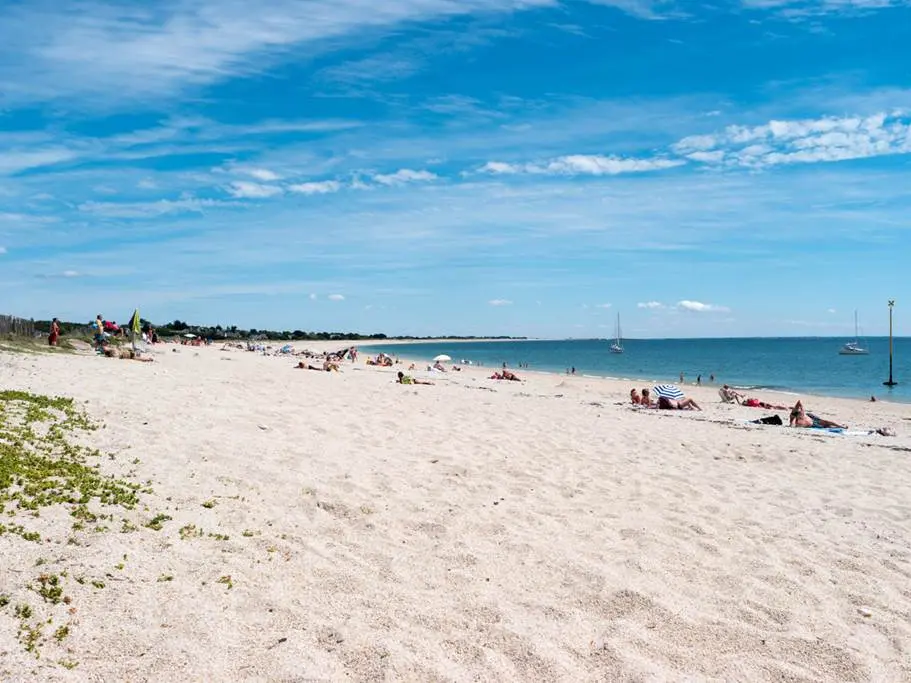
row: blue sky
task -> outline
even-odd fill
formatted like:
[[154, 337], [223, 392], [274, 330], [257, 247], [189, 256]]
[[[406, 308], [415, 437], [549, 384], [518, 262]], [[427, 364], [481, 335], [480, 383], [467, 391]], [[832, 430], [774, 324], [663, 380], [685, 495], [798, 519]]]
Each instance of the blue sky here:
[[610, 336], [617, 311], [629, 336], [850, 335], [856, 307], [867, 335], [886, 332], [886, 299], [896, 298], [897, 333], [907, 279], [901, 275], [911, 248], [911, 49], [911, 3], [895, 0], [731, 0], [712, 3], [663, 0], [268, 0], [256, 6], [237, 0], [170, 0], [157, 3], [0, 1], [0, 312], [87, 321], [97, 313], [123, 320], [139, 305], [145, 317], [262, 327], [420, 334], [507, 334], [541, 336]]

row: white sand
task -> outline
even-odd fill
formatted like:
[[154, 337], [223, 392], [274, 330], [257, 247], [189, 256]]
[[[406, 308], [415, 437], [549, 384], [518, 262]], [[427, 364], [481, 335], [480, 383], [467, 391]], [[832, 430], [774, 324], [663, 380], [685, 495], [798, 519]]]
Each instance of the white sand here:
[[[161, 530], [71, 532], [68, 516], [41, 513], [49, 543], [27, 543], [10, 534], [0, 536], [2, 590], [55, 618], [37, 660], [18, 643], [11, 605], [0, 610], [0, 680], [146, 681], [310, 680], [911, 681], [911, 406], [806, 398], [807, 408], [857, 427], [892, 426], [899, 436], [838, 436], [742, 423], [769, 412], [719, 404], [715, 389], [693, 390], [705, 413], [636, 412], [625, 404], [628, 383], [532, 374], [524, 384], [488, 381], [479, 370], [448, 374], [434, 386], [397, 386], [392, 371], [349, 365], [339, 374], [292, 370], [293, 360], [208, 349], [159, 347], [153, 365], [92, 357], [0, 355], [1, 388], [76, 396], [105, 428], [95, 433], [103, 471], [152, 481], [139, 522], [161, 511], [173, 517]], [[74, 614], [49, 606], [24, 586], [43, 571], [64, 571]], [[179, 536], [187, 523], [231, 539]], [[68, 618], [71, 633], [59, 646], [49, 634]], [[104, 579], [104, 590], [74, 583], [77, 575]], [[62, 659], [79, 663], [73, 671], [56, 664]], [[233, 588], [216, 581], [230, 575]]]

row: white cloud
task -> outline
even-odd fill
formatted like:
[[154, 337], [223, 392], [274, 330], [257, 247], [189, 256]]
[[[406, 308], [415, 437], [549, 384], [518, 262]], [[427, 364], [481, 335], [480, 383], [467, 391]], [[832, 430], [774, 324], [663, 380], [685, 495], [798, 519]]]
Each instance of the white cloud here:
[[478, 171], [482, 173], [499, 174], [513, 174], [522, 172], [522, 166], [501, 162], [492, 161], [484, 164]]
[[657, 309], [661, 309], [665, 307], [662, 303], [655, 301], [648, 302], [640, 302], [636, 304], [639, 309], [650, 309], [654, 310]]
[[507, 306], [512, 304], [513, 302], [509, 300], [503, 299], [493, 299], [488, 302], [489, 305], [498, 307], [501, 306]]
[[0, 247], [0, 255], [3, 255], [7, 253], [7, 249], [5, 247], [1, 246]]
[[662, 159], [640, 159], [624, 158], [613, 156], [569, 155], [554, 160], [548, 163], [545, 172], [570, 175], [574, 174], [613, 175], [624, 173], [643, 172], [666, 169], [682, 165], [686, 162], [682, 160]]
[[278, 186], [262, 184], [244, 181], [236, 181], [231, 182], [227, 190], [232, 197], [237, 198], [267, 198], [282, 194], [283, 190]]
[[431, 172], [424, 170], [417, 171], [409, 169], [402, 169], [391, 174], [377, 174], [373, 176], [373, 180], [378, 183], [384, 185], [399, 185], [411, 182], [425, 182], [437, 180], [438, 176]]
[[81, 273], [77, 271], [73, 270], [65, 270], [61, 275], [65, 278], [73, 278], [80, 277]]
[[313, 293], [309, 294], [309, 300], [315, 300], [318, 298], [317, 295], [318, 294]]
[[24, 151], [20, 150], [5, 150], [0, 156], [0, 175], [13, 175], [29, 169], [45, 167], [76, 159], [78, 155], [74, 150], [63, 148], [49, 148]]
[[709, 304], [697, 301], [685, 300], [677, 302], [677, 308], [693, 312], [730, 312], [729, 308], [712, 304]]
[[153, 190], [158, 188], [157, 184], [153, 180], [149, 179], [141, 179], [137, 184], [137, 189], [149, 190]]
[[594, 155], [566, 155], [545, 161], [521, 164], [513, 164], [496, 161], [488, 162], [478, 169], [481, 173], [498, 174], [516, 174], [520, 173], [546, 175], [613, 175], [654, 171], [672, 168], [686, 164], [686, 160], [661, 158], [641, 159]]
[[259, 168], [254, 168], [250, 169], [246, 169], [245, 172], [252, 177], [263, 182], [272, 182], [280, 180], [281, 176], [271, 170]]
[[697, 162], [737, 167], [758, 168], [785, 164], [829, 162], [879, 156], [911, 153], [911, 119], [898, 113], [888, 114], [882, 112], [865, 117], [851, 116], [795, 120], [773, 120], [758, 126], [729, 126], [717, 134], [686, 137], [671, 147], [673, 151]]
[[837, 310], [833, 308], [829, 308], [828, 310], [827, 308], [827, 313], [832, 314], [838, 313], [837, 312]]
[[[88, 102], [102, 94], [125, 100], [178, 95], [184, 88], [257, 72], [266, 63], [292, 59], [296, 53], [315, 54], [338, 47], [339, 41], [390, 29], [402, 23], [439, 20], [474, 14], [502, 13], [554, 5], [553, 0], [426, 0], [375, 4], [349, 0], [273, 0], [265, 12], [251, 12], [248, 4], [237, 0], [174, 0], [146, 10], [131, 3], [88, 0], [76, 4], [26, 3], [5, 7], [0, 29], [0, 42], [5, 48], [0, 60], [0, 82], [4, 83], [4, 97], [12, 101], [39, 101], [81, 96]], [[617, 6], [631, 5], [617, 0]]]
[[810, 18], [830, 13], [856, 14], [874, 10], [878, 10], [907, 4], [906, 0], [742, 0], [744, 7], [759, 10], [778, 10], [782, 16], [792, 19]]
[[340, 294], [330, 294], [327, 298], [332, 301], [341, 301], [345, 300], [345, 299], [344, 295]]
[[308, 195], [328, 194], [338, 192], [342, 187], [340, 183], [336, 181], [330, 180], [329, 181], [313, 182], [309, 182], [291, 185], [288, 188], [289, 191], [296, 193]]
[[598, 304], [597, 303], [596, 308], [604, 309], [608, 309], [612, 307], [612, 303], [601, 303], [603, 304]]
[[236, 206], [237, 202], [225, 202], [217, 200], [187, 197], [176, 200], [160, 200], [152, 202], [125, 203], [103, 202], [88, 201], [78, 205], [78, 211], [113, 218], [153, 218], [169, 214], [194, 213], [202, 213], [206, 210], [221, 207]]

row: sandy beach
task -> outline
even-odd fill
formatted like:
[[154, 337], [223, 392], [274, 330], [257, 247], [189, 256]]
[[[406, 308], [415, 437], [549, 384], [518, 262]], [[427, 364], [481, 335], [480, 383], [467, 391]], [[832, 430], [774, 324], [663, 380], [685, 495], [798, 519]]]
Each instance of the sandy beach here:
[[[295, 370], [292, 358], [164, 344], [154, 347], [152, 364], [67, 354], [0, 354], [2, 389], [72, 397], [101, 428], [90, 434], [100, 472], [143, 483], [139, 506], [100, 529], [74, 529], [72, 516], [49, 507], [29, 523], [42, 529], [39, 543], [3, 533], [0, 582], [9, 604], [0, 609], [0, 679], [56, 681], [678, 681], [911, 681], [911, 406], [802, 396], [809, 409], [850, 426], [851, 435], [747, 424], [773, 411], [721, 404], [715, 387], [687, 388], [704, 412], [637, 410], [628, 404], [629, 382], [520, 372], [525, 382], [490, 381], [487, 368], [431, 376], [434, 386], [397, 386], [394, 369], [378, 368], [346, 362], [338, 374]], [[41, 575], [56, 573], [69, 603], [51, 604], [35, 591]], [[22, 624], [49, 619], [34, 653], [23, 646]], [[882, 426], [895, 430], [894, 438], [865, 432]], [[759, 397], [777, 404], [794, 398], [769, 393]], [[31, 620], [12, 610], [29, 605]], [[160, 529], [144, 526], [158, 515]], [[65, 638], [51, 636], [65, 623]]]

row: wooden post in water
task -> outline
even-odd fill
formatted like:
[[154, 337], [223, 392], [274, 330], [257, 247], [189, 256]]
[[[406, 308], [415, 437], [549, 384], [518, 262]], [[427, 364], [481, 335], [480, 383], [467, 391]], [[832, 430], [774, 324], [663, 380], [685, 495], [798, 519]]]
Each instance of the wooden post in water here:
[[893, 334], [892, 315], [894, 304], [894, 300], [888, 300], [889, 314], [889, 377], [887, 381], [883, 382], [884, 386], [893, 387], [898, 383], [893, 380]]

